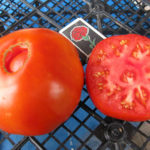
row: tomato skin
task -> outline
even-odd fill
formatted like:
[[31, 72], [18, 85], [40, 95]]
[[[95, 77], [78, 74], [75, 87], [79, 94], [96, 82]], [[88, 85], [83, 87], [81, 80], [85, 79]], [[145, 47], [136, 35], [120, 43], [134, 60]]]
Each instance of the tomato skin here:
[[102, 41], [96, 45], [91, 54], [87, 65], [86, 74], [86, 83], [89, 94], [96, 107], [104, 114], [118, 119], [130, 121], [144, 121], [150, 119], [150, 79], [149, 81], [150, 75], [150, 65], [149, 61], [150, 55], [150, 40], [146, 37], [134, 34], [130, 34], [126, 35], [113, 36], [108, 38]]
[[[83, 84], [84, 76], [82, 65], [81, 63], [75, 47], [65, 38], [60, 34], [55, 32], [48, 29], [40, 28], [36, 28], [32, 29], [25, 29], [17, 31], [0, 38], [0, 106], [0, 129], [10, 133], [17, 134], [28, 135], [39, 135], [47, 133], [51, 131], [57, 127], [62, 123], [67, 120], [76, 107], [80, 99], [81, 92]], [[6, 50], [19, 43], [25, 43], [28, 48], [28, 57], [25, 64], [22, 67], [22, 68], [15, 72], [8, 72], [6, 67], [4, 65], [4, 57], [6, 54]], [[13, 66], [15, 60], [18, 61], [25, 58], [23, 55], [19, 58], [15, 57], [10, 66]]]

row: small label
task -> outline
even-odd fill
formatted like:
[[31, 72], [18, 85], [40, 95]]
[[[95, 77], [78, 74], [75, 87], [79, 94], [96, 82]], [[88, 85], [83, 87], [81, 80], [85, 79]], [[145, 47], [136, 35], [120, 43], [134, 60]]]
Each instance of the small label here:
[[102, 40], [106, 38], [105, 36], [94, 28], [84, 20], [82, 18], [78, 18], [72, 22], [68, 25], [59, 31], [59, 32], [73, 43], [77, 48], [81, 57], [81, 58], [86, 57], [87, 60], [92, 50], [95, 46], [98, 43]]

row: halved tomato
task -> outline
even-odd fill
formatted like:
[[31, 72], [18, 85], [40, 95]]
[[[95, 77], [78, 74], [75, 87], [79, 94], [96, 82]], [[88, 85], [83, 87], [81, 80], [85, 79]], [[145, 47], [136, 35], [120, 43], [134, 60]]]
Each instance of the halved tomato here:
[[133, 121], [142, 121], [150, 119], [150, 39], [144, 36], [133, 34], [125, 35], [113, 36], [106, 39], [97, 44], [93, 50], [89, 59], [86, 71], [86, 82], [88, 91], [94, 103], [99, 110], [105, 114], [112, 117], [124, 120]]

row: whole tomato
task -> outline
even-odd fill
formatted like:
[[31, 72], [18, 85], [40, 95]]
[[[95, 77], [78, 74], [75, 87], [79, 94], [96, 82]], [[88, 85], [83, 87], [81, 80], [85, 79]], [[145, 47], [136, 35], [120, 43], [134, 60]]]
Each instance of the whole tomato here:
[[125, 35], [113, 36], [102, 41], [96, 45], [92, 52], [88, 62], [86, 73], [86, 78], [87, 88], [91, 97], [91, 98], [98, 109], [105, 114], [112, 117], [124, 120], [133, 121], [142, 121], [150, 119], [150, 39], [146, 37], [140, 35], [134, 34], [129, 34]]
[[78, 54], [75, 48], [68, 40], [58, 33], [55, 32], [48, 29], [40, 28], [35, 28], [33, 29], [25, 29], [13, 32], [1, 38], [0, 39], [0, 129], [1, 129], [9, 133], [27, 135], [39, 135], [47, 133], [51, 131], [57, 127], [67, 119], [73, 112], [79, 102], [82, 88], [84, 75], [82, 65], [79, 58]]

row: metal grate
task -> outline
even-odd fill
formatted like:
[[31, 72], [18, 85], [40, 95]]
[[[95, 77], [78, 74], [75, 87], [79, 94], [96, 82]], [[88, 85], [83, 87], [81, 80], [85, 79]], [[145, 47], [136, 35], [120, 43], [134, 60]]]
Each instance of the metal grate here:
[[[149, 1], [133, 0], [50, 0], [52, 1], [44, 0], [0, 0], [0, 37], [15, 30], [23, 28], [28, 28], [43, 27], [58, 31], [72, 21], [79, 17], [83, 18], [94, 27], [103, 33], [107, 37], [118, 34], [137, 33], [144, 35], [150, 38], [150, 9], [148, 9]], [[70, 118], [63, 124], [51, 133], [45, 135], [32, 137], [26, 137], [19, 135], [10, 134], [0, 131], [0, 149], [3, 150], [56, 150], [77, 150], [75, 149], [84, 150], [149, 150], [150, 146], [150, 121], [142, 122], [128, 122], [114, 119], [106, 116], [96, 109], [88, 95], [86, 88], [84, 84], [80, 103]], [[86, 64], [83, 64], [84, 69], [86, 69]]]

